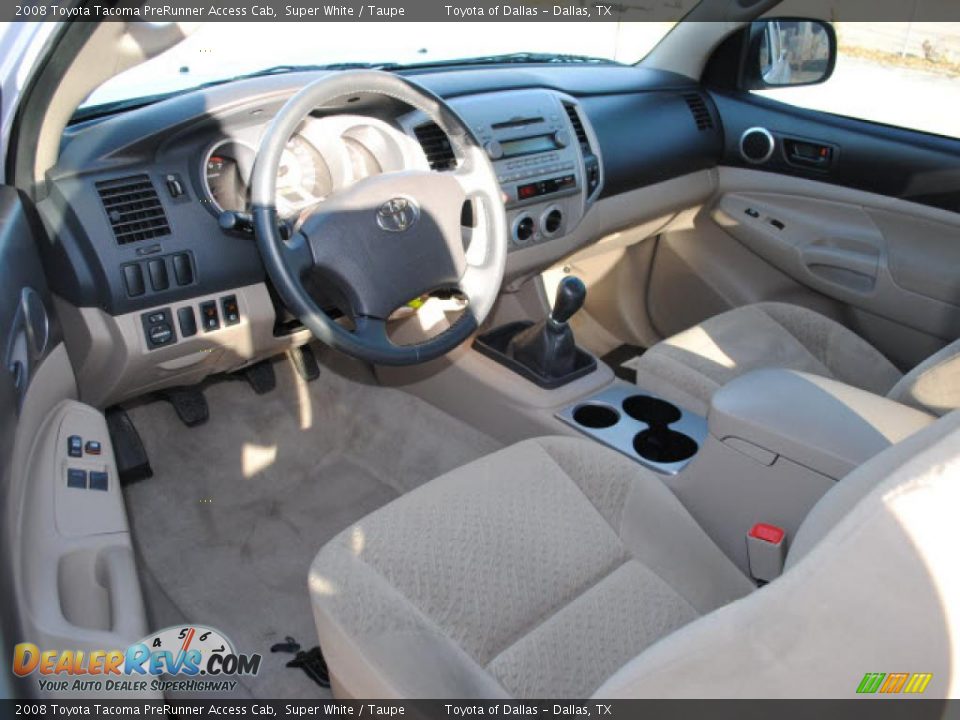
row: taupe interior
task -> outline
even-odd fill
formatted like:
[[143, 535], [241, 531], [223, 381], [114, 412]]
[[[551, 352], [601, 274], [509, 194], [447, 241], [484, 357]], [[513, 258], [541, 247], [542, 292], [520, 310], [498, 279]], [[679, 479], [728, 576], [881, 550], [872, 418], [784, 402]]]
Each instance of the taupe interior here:
[[[0, 259], [24, 263], [0, 320], [21, 376], [2, 380], [0, 406], [12, 420], [3, 433], [4, 638], [87, 651], [128, 645], [170, 626], [209, 624], [264, 661], [259, 675], [239, 680], [242, 697], [439, 698], [703, 698], [854, 697], [862, 673], [875, 670], [933, 672], [926, 697], [958, 696], [960, 577], [951, 541], [960, 495], [960, 214], [917, 196], [896, 196], [817, 175], [743, 163], [730, 153], [720, 90], [701, 83], [715, 50], [774, 2], [717, 21], [682, 23], [637, 71], [676, 72], [685, 93], [658, 86], [666, 110], [690, 121], [684, 93], [703, 100], [719, 137], [709, 156], [626, 186], [611, 148], [607, 94], [570, 68], [534, 69], [519, 84], [454, 92], [440, 70], [431, 88], [467, 126], [489, 128], [501, 107], [537, 108], [563, 131], [544, 167], [574, 179], [547, 186], [557, 197], [519, 199], [525, 170], [511, 176], [479, 129], [473, 145], [485, 147], [508, 204], [494, 223], [461, 221], [466, 257], [484, 252], [483, 233], [512, 228], [500, 293], [478, 331], [449, 353], [423, 363], [387, 366], [349, 357], [322, 345], [280, 299], [251, 239], [193, 183], [185, 200], [166, 195], [167, 166], [201, 171], [189, 149], [258, 143], [266, 122], [322, 72], [250, 79], [204, 89], [188, 107], [168, 98], [165, 112], [193, 113], [160, 122], [141, 108], [144, 135], [109, 144], [130, 127], [114, 116], [62, 130], [89, 82], [90, 53], [130, 42], [121, 28], [90, 33], [48, 111], [37, 110], [36, 152], [0, 198], [0, 209], [29, 203], [38, 218], [0, 237]], [[440, 171], [418, 133], [427, 122], [422, 111], [387, 99], [337, 97], [295, 132], [328, 159], [332, 195], [361, 180], [347, 145], [363, 141], [380, 172]], [[133, 294], [122, 277], [89, 277], [88, 253], [109, 255], [111, 271], [186, 252], [185, 229], [236, 244], [208, 266], [198, 245], [188, 261], [219, 279]], [[147, 175], [171, 220], [169, 233], [132, 247], [118, 245], [98, 188], [110, 176]], [[545, 378], [483, 346], [485, 335], [510, 325], [574, 339], [591, 364]], [[378, 317], [397, 346], [429, 342], [472, 308], [446, 286]], [[153, 477], [121, 483], [123, 460], [106, 421], [121, 409], [133, 421]], [[321, 687], [269, 648], [289, 636], [324, 653], [332, 687]], [[343, 329], [359, 329], [333, 279], [316, 276], [315, 300]], [[748, 534], [757, 522], [786, 532], [777, 556], [753, 557]], [[556, 322], [555, 298], [575, 276], [587, 287], [570, 322]], [[185, 389], [209, 410], [209, 420], [188, 428], [175, 397]], [[177, 40], [175, 36], [145, 39], [122, 63], [140, 61]], [[75, 470], [109, 476], [105, 493], [68, 484]], [[175, 318], [203, 316], [213, 305], [217, 325], [187, 334]], [[69, 455], [70, 437], [101, 442], [102, 453]], [[397, 208], [385, 204], [351, 210], [373, 223]], [[25, 697], [58, 697], [25, 678], [14, 689]], [[225, 280], [216, 273], [253, 258], [253, 270]], [[42, 324], [30, 315], [27, 287], [41, 297]], [[528, 214], [538, 229], [525, 239], [516, 230]], [[540, 228], [558, 207], [564, 220], [551, 231]], [[30, 231], [47, 237], [29, 248]], [[276, 387], [256, 387], [264, 373]]]

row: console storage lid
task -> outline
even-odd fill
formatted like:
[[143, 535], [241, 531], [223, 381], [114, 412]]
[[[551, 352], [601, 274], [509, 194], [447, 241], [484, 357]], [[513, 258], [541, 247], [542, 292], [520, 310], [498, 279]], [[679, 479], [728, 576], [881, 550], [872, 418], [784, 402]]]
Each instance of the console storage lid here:
[[777, 456], [781, 456], [838, 480], [877, 453], [933, 422], [935, 418], [929, 414], [831, 379], [796, 371], [780, 369], [763, 369], [747, 373], [732, 381], [713, 395], [708, 418], [709, 433], [718, 439], [741, 448], [752, 446]]

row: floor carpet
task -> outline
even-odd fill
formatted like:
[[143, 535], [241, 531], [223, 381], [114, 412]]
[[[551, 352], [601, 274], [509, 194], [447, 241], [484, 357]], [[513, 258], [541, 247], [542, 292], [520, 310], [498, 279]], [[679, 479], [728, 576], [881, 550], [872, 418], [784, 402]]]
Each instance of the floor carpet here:
[[300, 379], [287, 359], [275, 362], [278, 388], [260, 397], [243, 381], [220, 379], [204, 386], [211, 414], [208, 423], [190, 430], [179, 422], [171, 405], [162, 399], [144, 402], [127, 408], [145, 444], [155, 476], [124, 488], [152, 630], [188, 622], [210, 625], [228, 635], [239, 652], [262, 654], [261, 673], [242, 682], [243, 694], [264, 698], [323, 696], [327, 694], [300, 670], [284, 667], [291, 656], [270, 652], [270, 646], [291, 635], [307, 649], [318, 643], [307, 590], [308, 568], [320, 546], [354, 521], [433, 477], [497, 449], [498, 442], [405, 392], [379, 387], [362, 366], [329, 355], [322, 360], [320, 378], [308, 384]]

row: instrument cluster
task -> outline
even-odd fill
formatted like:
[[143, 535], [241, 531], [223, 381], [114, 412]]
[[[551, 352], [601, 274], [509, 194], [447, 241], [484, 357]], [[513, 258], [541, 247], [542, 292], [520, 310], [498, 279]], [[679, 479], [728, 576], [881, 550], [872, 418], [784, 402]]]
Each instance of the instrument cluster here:
[[[335, 116], [308, 119], [288, 141], [282, 155], [276, 181], [276, 203], [279, 216], [287, 220], [295, 219], [320, 203], [332, 192], [369, 176], [404, 169], [421, 159], [423, 155], [410, 148], [407, 137], [390, 126], [367, 117]], [[247, 213], [250, 209], [250, 182], [256, 157], [259, 133], [241, 133], [216, 140], [206, 153], [201, 171], [204, 199], [215, 214], [227, 211]]]

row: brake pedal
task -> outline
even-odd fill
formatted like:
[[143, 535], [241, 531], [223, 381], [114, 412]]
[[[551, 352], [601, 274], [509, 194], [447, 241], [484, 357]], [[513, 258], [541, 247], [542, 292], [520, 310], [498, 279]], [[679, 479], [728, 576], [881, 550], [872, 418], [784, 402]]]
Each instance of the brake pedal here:
[[206, 423], [209, 418], [209, 408], [206, 400], [201, 390], [192, 387], [169, 388], [161, 392], [162, 396], [172, 404], [179, 419], [188, 427], [195, 427]]
[[120, 484], [126, 484], [152, 477], [153, 474], [146, 451], [138, 432], [125, 410], [119, 407], [112, 407], [104, 411], [109, 435], [115, 458]]
[[275, 389], [276, 385], [276, 377], [273, 364], [270, 360], [264, 360], [243, 369], [243, 373], [245, 378], [253, 390], [258, 395], [263, 395]]
[[320, 369], [314, 354], [309, 345], [304, 345], [297, 348], [292, 349], [289, 353], [292, 362], [299, 376], [304, 380], [308, 382], [315, 380], [320, 376]]

